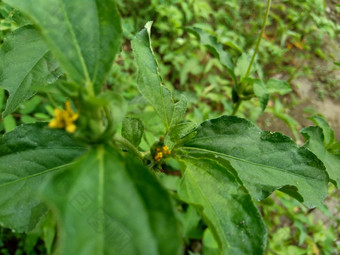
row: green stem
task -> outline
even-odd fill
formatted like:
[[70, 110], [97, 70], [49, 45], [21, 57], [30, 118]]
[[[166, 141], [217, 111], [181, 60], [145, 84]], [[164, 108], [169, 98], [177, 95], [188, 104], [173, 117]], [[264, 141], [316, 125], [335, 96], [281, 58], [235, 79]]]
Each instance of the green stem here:
[[107, 125], [105, 130], [104, 132], [104, 136], [111, 135], [114, 133], [113, 126], [114, 126], [113, 123], [113, 119], [109, 109], [107, 106], [105, 106], [103, 107], [106, 117], [107, 121]]
[[48, 99], [54, 108], [58, 108], [59, 107], [57, 103], [55, 101], [50, 94], [51, 93], [46, 93], [48, 98]]
[[126, 139], [117, 134], [114, 137], [114, 141], [115, 141], [119, 144], [123, 146], [138, 157], [139, 159], [143, 160], [143, 154], [132, 144]]
[[246, 73], [245, 77], [246, 79], [249, 75], [254, 61], [259, 49], [260, 43], [262, 39], [266, 25], [268, 18], [271, 5], [271, 0], [268, 0], [265, 16], [262, 26], [260, 34], [258, 38], [254, 53], [253, 54], [252, 58], [249, 64], [248, 69]]
[[239, 100], [236, 104], [233, 110], [232, 115], [235, 115], [237, 112], [241, 104], [242, 100], [243, 99], [239, 99]]
[[[250, 62], [246, 73], [244, 78], [247, 78], [249, 75], [254, 62], [259, 49], [260, 44], [263, 36], [268, 18], [272, 0], [268, 0], [265, 16], [262, 26], [261, 31], [256, 44], [255, 50], [253, 54]], [[232, 115], [235, 115], [237, 112], [243, 100], [241, 98], [234, 107]]]

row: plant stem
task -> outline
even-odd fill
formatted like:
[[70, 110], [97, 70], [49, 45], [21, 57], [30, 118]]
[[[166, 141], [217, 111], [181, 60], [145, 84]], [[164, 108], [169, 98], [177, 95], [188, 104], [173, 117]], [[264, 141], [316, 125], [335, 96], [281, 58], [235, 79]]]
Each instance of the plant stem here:
[[[259, 35], [256, 45], [255, 50], [253, 54], [250, 62], [246, 73], [244, 78], [247, 78], [249, 75], [259, 49], [260, 43], [262, 39], [264, 33], [268, 18], [272, 0], [268, 0], [266, 9], [265, 18], [264, 18], [260, 34]], [[243, 100], [241, 98], [234, 107], [232, 115], [235, 115], [237, 112]]]
[[103, 106], [104, 110], [107, 120], [107, 124], [106, 128], [104, 132], [105, 135], [109, 134], [110, 135], [111, 131], [113, 135], [113, 119], [109, 109], [107, 106]]
[[143, 160], [143, 154], [132, 144], [126, 139], [117, 134], [114, 137], [114, 141], [115, 141], [119, 144], [124, 146], [125, 147], [131, 152], [136, 155], [139, 159]]
[[254, 53], [253, 54], [252, 58], [249, 64], [245, 77], [246, 79], [249, 76], [253, 63], [258, 52], [259, 46], [263, 36], [266, 25], [268, 18], [271, 5], [271, 0], [268, 0], [265, 16], [265, 18], [264, 18], [260, 34], [258, 38]]
[[58, 108], [59, 107], [57, 103], [55, 101], [50, 94], [50, 93], [47, 92], [46, 94], [48, 98], [48, 99], [54, 108]]
[[239, 99], [239, 100], [236, 104], [233, 110], [232, 115], [235, 115], [237, 112], [241, 104], [242, 100], [243, 99]]

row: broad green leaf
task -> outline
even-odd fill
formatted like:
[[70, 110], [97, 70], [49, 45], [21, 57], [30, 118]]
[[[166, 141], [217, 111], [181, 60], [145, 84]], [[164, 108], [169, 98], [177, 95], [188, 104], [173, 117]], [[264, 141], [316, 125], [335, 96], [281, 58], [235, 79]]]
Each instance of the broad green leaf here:
[[276, 93], [282, 95], [284, 95], [292, 91], [292, 90], [288, 82], [281, 80], [279, 80], [271, 78], [271, 79], [268, 80], [266, 85], [269, 93], [271, 94]]
[[309, 207], [320, 205], [327, 193], [328, 177], [322, 162], [312, 153], [308, 149], [298, 147], [292, 139], [280, 133], [264, 132], [247, 120], [231, 116], [222, 116], [222, 117], [204, 122], [197, 130], [196, 136], [185, 144], [183, 149], [190, 154], [195, 154], [195, 158], [203, 156], [212, 158], [219, 161], [227, 160], [235, 170], [245, 186], [256, 200], [261, 200], [270, 195], [275, 189], [280, 189], [302, 202]]
[[67, 0], [5, 0], [4, 2], [18, 9], [32, 19], [36, 26], [38, 27], [52, 52], [73, 82], [84, 85], [89, 86], [93, 84], [97, 93], [101, 90], [101, 87], [107, 75], [111, 68], [114, 58], [120, 47], [122, 32], [119, 15], [114, 0], [75, 0], [71, 1]]
[[269, 94], [265, 84], [260, 80], [255, 80], [253, 86], [254, 93], [259, 100], [261, 105], [262, 111], [264, 111], [268, 103], [270, 95]]
[[140, 119], [127, 117], [127, 118], [124, 119], [122, 129], [122, 136], [129, 141], [135, 146], [138, 147], [142, 139], [144, 132], [144, 125], [142, 121]]
[[201, 158], [194, 158], [189, 157], [180, 159], [185, 163], [184, 174], [179, 191], [179, 197], [186, 202], [196, 207], [200, 212], [203, 218], [213, 233], [219, 245], [222, 254], [242, 254], [246, 255], [251, 254], [263, 254], [266, 241], [266, 230], [261, 217], [249, 194], [243, 186], [239, 184], [235, 177], [229, 173], [227, 169], [213, 160]]
[[325, 138], [322, 127], [307, 127], [300, 131], [307, 141], [305, 145], [308, 149], [314, 153], [324, 164], [330, 178], [334, 182], [337, 187], [340, 187], [340, 155], [334, 154], [326, 150], [325, 143]]
[[47, 84], [49, 79], [49, 74], [56, 70], [51, 70], [53, 60], [43, 40], [35, 28], [31, 26], [25, 26], [16, 30], [7, 37], [1, 49], [3, 57], [0, 72], [0, 86], [7, 90], [9, 94], [6, 108], [2, 116], [6, 116], [12, 112], [23, 102], [34, 95], [34, 91], [31, 86], [43, 86]]
[[[60, 245], [57, 254], [77, 254], [88, 255], [115, 254], [119, 255], [142, 254], [152, 255], [157, 254], [179, 254], [181, 248], [179, 232], [169, 196], [149, 171], [133, 158], [123, 157], [114, 149], [101, 146], [92, 150], [79, 160], [76, 165], [70, 167], [59, 175], [56, 175], [46, 187], [44, 191], [47, 200], [54, 205], [53, 207], [59, 218], [60, 238]], [[56, 192], [62, 184], [66, 188], [61, 192]]]
[[186, 100], [183, 99], [175, 104], [170, 91], [162, 85], [157, 63], [151, 45], [151, 30], [152, 22], [148, 22], [145, 26], [145, 28], [138, 33], [132, 41], [132, 46], [138, 67], [138, 81], [137, 79], [138, 88], [141, 93], [153, 107], [163, 122], [167, 130], [167, 131], [181, 120], [186, 110]]
[[85, 148], [76, 143], [71, 136], [62, 130], [52, 129], [48, 128], [45, 124], [40, 123], [20, 126], [13, 131], [6, 134], [0, 138], [0, 224], [20, 232], [31, 230], [45, 213], [47, 209], [38, 196], [38, 189], [44, 182], [48, 178], [56, 172], [61, 170], [64, 165], [69, 164], [77, 157], [84, 153]]
[[217, 42], [217, 38], [213, 36], [199, 28], [193, 27], [183, 27], [182, 29], [194, 35], [195, 37], [199, 39], [201, 44], [205, 45], [208, 49], [222, 64], [227, 70], [230, 76], [231, 76], [235, 83], [236, 83], [236, 79], [234, 71], [234, 64], [229, 53], [227, 51], [223, 50], [223, 45]]
[[324, 142], [326, 147], [327, 147], [334, 143], [335, 139], [334, 131], [333, 130], [328, 123], [324, 117], [320, 115], [316, 115], [309, 118], [311, 120], [318, 126], [322, 129], [324, 137]]

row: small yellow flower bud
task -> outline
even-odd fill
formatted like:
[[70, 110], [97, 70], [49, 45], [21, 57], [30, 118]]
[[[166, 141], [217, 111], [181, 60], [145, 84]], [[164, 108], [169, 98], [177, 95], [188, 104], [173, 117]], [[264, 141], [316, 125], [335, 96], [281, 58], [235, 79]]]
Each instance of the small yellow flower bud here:
[[154, 159], [155, 159], [156, 162], [160, 162], [160, 161], [163, 157], [163, 153], [162, 152], [158, 152]]
[[49, 126], [51, 128], [65, 128], [66, 131], [70, 133], [74, 133], [75, 132], [77, 127], [76, 126], [73, 122], [77, 120], [79, 116], [79, 114], [73, 112], [71, 105], [69, 101], [68, 100], [65, 104], [65, 110], [59, 109], [54, 109], [54, 114], [55, 118], [50, 121]]

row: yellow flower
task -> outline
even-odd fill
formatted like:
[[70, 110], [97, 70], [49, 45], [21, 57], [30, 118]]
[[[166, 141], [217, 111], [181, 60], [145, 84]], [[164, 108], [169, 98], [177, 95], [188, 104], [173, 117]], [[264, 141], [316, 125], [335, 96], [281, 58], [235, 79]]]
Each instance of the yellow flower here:
[[171, 151], [170, 151], [168, 146], [166, 145], [164, 145], [161, 149], [160, 147], [156, 148], [156, 150], [157, 154], [155, 155], [154, 159], [156, 162], [160, 162], [162, 158], [169, 156], [171, 153]]
[[78, 119], [79, 115], [76, 113], [74, 113], [72, 109], [69, 101], [68, 100], [65, 104], [65, 110], [59, 109], [54, 109], [54, 114], [55, 118], [50, 121], [49, 126], [49, 127], [54, 128], [64, 128], [67, 132], [71, 133], [75, 133], [77, 126], [73, 123]]
[[170, 155], [171, 153], [171, 151], [170, 151], [168, 146], [166, 145], [165, 144], [162, 148], [162, 153], [163, 151], [164, 156]]
[[162, 152], [158, 152], [156, 156], [155, 155], [155, 160], [156, 162], [160, 162], [160, 161], [163, 157], [163, 153]]

